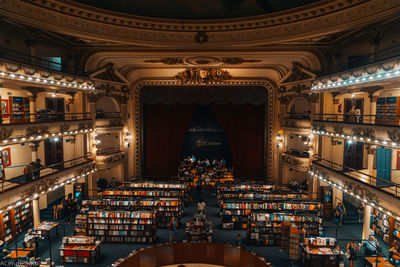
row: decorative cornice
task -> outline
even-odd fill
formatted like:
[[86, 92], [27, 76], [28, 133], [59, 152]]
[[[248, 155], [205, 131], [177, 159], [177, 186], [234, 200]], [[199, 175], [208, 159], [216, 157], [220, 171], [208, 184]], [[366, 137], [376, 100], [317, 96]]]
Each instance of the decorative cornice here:
[[378, 0], [361, 0], [357, 1], [339, 0], [327, 0], [301, 7], [279, 12], [258, 16], [243, 18], [215, 20], [183, 20], [161, 19], [135, 16], [93, 8], [67, 0], [0, 0], [0, 15], [37, 27], [54, 31], [56, 29], [61, 32], [79, 37], [106, 42], [160, 46], [192, 45], [198, 43], [204, 46], [211, 45], [225, 45], [229, 43], [239, 45], [251, 45], [293, 41], [319, 35], [324, 35], [366, 25], [397, 14], [400, 8], [400, 3], [395, 0], [382, 1]]
[[213, 68], [206, 68], [208, 69], [200, 68], [191, 68], [178, 73], [174, 78], [176, 80], [182, 84], [212, 84], [219, 83], [232, 78], [229, 72], [221, 69]]

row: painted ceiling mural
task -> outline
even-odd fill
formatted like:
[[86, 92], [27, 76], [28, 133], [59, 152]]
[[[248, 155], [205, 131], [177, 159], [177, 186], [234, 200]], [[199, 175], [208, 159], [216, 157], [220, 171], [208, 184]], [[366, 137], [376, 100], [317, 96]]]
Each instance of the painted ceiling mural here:
[[150, 17], [178, 19], [215, 19], [234, 18], [260, 15], [290, 9], [319, 1], [317, 0], [229, 0], [144, 0], [90, 0], [73, 0], [76, 2], [107, 10], [120, 12], [134, 15]]

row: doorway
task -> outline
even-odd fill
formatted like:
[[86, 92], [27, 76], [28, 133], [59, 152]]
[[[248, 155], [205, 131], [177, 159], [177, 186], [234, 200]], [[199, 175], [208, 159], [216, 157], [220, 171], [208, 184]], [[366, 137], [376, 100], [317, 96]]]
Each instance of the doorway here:
[[45, 98], [45, 101], [46, 109], [52, 113], [56, 113], [54, 114], [49, 116], [49, 120], [59, 121], [63, 121], [65, 119], [65, 115], [64, 98]]
[[[345, 98], [344, 101], [344, 121], [347, 122], [358, 123], [362, 123], [363, 121], [363, 116], [364, 99], [362, 98]], [[354, 107], [354, 112], [350, 110]]]
[[[52, 139], [49, 139], [44, 141], [45, 147], [45, 165], [47, 166], [63, 162], [63, 138], [54, 139], [56, 138]], [[65, 167], [61, 164], [51, 168], [59, 169], [60, 170], [64, 168]]]
[[344, 148], [344, 156], [343, 165], [350, 168], [357, 170], [359, 170], [363, 168], [363, 160], [364, 144], [359, 142], [346, 142]]

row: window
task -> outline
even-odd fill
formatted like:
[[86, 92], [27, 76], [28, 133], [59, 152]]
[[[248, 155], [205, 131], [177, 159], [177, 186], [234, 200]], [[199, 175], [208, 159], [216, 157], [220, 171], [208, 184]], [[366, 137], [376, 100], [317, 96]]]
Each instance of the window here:
[[3, 167], [6, 167], [11, 166], [11, 159], [10, 148], [6, 148], [1, 150], [3, 163]]
[[43, 61], [42, 59], [41, 64], [43, 67], [58, 71], [61, 71], [62, 69], [62, 62], [61, 57], [42, 57]]

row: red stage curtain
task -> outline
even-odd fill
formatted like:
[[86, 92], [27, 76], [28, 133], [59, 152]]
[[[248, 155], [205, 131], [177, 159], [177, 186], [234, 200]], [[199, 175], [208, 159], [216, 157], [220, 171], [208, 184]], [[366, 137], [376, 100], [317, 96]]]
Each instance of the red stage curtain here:
[[180, 155], [185, 134], [190, 124], [194, 110], [194, 105], [182, 105], [178, 104], [170, 105], [159, 104], [153, 105], [148, 105], [144, 104], [144, 157], [145, 159], [144, 174], [148, 176], [154, 176], [167, 177], [176, 176], [180, 159]]
[[265, 105], [253, 105], [249, 104], [241, 105], [225, 104], [223, 105], [210, 105], [217, 119], [223, 128], [229, 141], [232, 155], [232, 164], [234, 168], [234, 175], [240, 177], [253, 178], [264, 177], [264, 129]]

